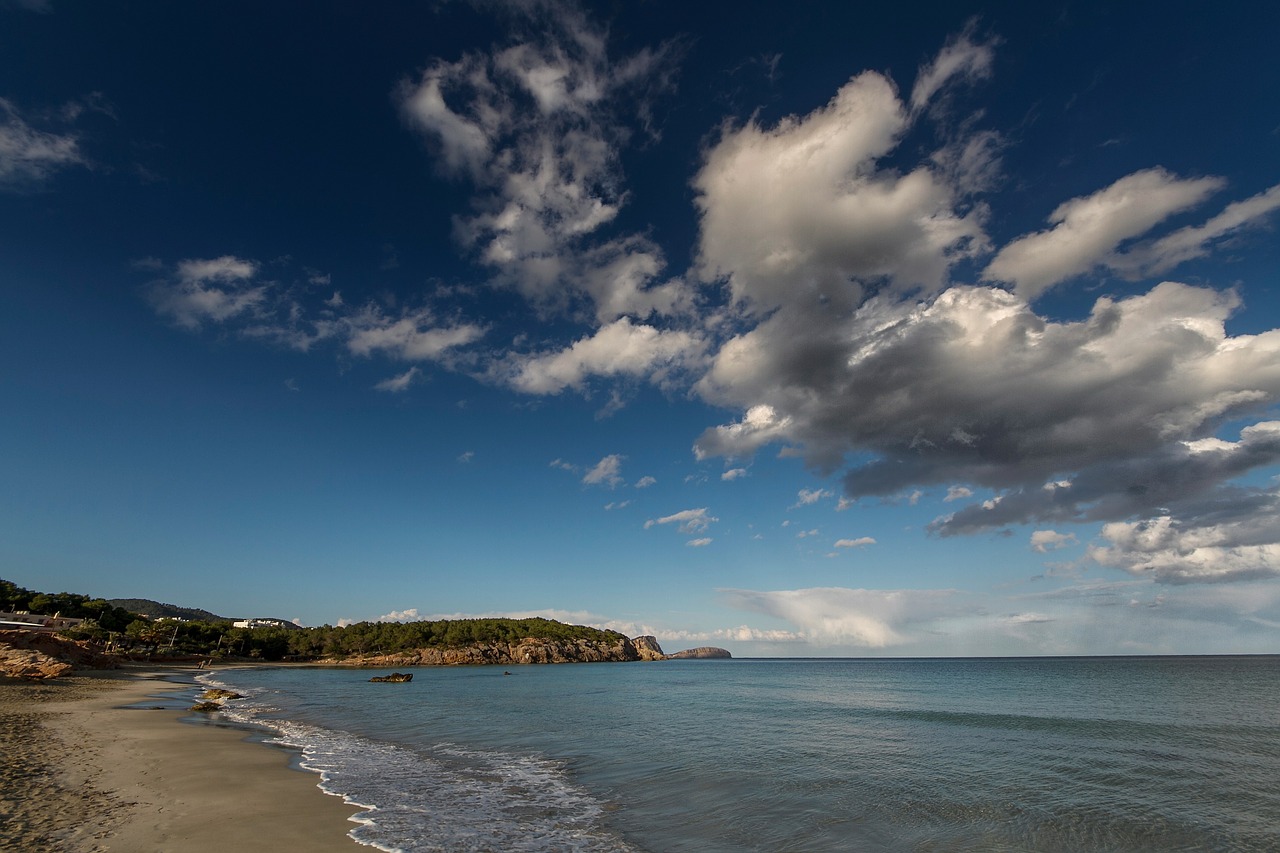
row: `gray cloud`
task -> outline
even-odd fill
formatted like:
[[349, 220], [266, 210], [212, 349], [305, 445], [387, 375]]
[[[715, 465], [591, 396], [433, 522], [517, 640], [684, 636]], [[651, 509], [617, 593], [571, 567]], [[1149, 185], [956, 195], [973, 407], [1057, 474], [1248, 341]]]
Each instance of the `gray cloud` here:
[[603, 324], [625, 315], [670, 314], [687, 305], [689, 297], [681, 283], [657, 280], [665, 264], [658, 246], [639, 234], [588, 241], [614, 220], [626, 200], [618, 151], [628, 132], [619, 117], [628, 110], [646, 114], [647, 92], [664, 87], [672, 56], [670, 46], [643, 50], [620, 60], [607, 56], [605, 35], [579, 11], [566, 5], [531, 4], [506, 10], [514, 15], [528, 14], [537, 24], [526, 39], [486, 54], [469, 54], [456, 62], [436, 61], [416, 80], [403, 82], [397, 95], [405, 120], [429, 142], [443, 174], [467, 179], [475, 186], [474, 214], [455, 218], [455, 236], [494, 272], [496, 282], [510, 287], [548, 312], [574, 312], [586, 301], [586, 314]]
[[56, 172], [72, 166], [88, 166], [88, 161], [80, 149], [77, 136], [72, 132], [56, 133], [33, 128], [10, 100], [0, 98], [0, 189], [20, 189], [39, 185]]

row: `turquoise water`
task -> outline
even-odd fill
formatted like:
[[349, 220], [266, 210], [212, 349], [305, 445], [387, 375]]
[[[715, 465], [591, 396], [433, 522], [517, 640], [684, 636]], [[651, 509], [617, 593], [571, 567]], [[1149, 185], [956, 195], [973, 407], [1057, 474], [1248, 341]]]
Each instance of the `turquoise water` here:
[[368, 845], [404, 851], [975, 851], [1280, 850], [1280, 657], [878, 660], [743, 660], [511, 667], [423, 668], [409, 684], [369, 684], [371, 672], [346, 669], [264, 669], [220, 672], [211, 677], [247, 695], [229, 714], [241, 722], [267, 724], [303, 753], [302, 764], [322, 774], [324, 787], [368, 808], [353, 835]]

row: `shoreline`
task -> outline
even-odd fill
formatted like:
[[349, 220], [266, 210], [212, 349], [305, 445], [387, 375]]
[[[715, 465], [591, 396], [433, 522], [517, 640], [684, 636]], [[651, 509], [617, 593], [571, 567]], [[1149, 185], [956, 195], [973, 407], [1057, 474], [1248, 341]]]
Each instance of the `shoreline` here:
[[229, 724], [182, 722], [191, 712], [173, 707], [174, 695], [200, 685], [179, 679], [215, 670], [168, 666], [77, 673], [47, 682], [0, 681], [0, 749], [7, 757], [0, 775], [0, 836], [11, 849], [55, 849], [85, 853], [112, 851], [136, 853], [180, 849], [187, 853], [224, 853], [229, 849], [299, 849], [328, 853], [372, 850], [349, 836], [360, 808], [320, 789], [320, 775], [296, 768], [296, 752], [259, 741], [250, 729]]

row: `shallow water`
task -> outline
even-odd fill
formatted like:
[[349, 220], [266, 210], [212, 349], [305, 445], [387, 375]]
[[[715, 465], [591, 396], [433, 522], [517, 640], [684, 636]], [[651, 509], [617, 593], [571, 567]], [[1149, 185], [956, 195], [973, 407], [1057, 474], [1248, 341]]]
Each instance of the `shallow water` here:
[[210, 677], [248, 696], [227, 706], [236, 720], [270, 725], [303, 753], [302, 765], [322, 773], [324, 788], [369, 807], [355, 838], [387, 850], [420, 851], [949, 851], [1278, 850], [1280, 842], [1280, 656], [1193, 658], [1057, 658], [908, 660], [743, 660], [510, 667], [423, 668], [406, 684], [370, 684], [368, 670], [288, 668], [222, 671]]

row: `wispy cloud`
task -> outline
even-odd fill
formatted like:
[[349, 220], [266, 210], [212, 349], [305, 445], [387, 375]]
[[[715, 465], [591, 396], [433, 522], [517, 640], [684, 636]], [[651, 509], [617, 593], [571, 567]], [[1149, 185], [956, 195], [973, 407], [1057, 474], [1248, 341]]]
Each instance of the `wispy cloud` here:
[[703, 532], [713, 523], [720, 520], [710, 515], [707, 507], [684, 510], [667, 516], [646, 521], [644, 527], [648, 529], [656, 525], [676, 524], [680, 533], [691, 534]]

